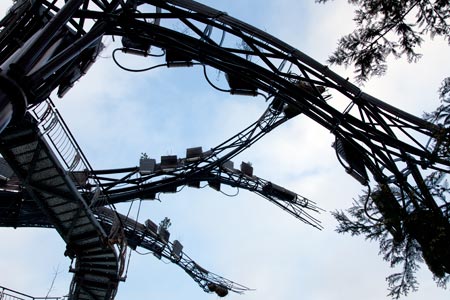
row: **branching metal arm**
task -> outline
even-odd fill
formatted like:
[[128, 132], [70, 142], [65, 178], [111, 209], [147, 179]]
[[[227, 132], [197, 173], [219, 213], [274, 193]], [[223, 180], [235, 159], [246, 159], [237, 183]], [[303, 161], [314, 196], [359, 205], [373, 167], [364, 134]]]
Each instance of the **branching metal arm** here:
[[[443, 143], [442, 138], [448, 139], [448, 131], [400, 110], [365, 93], [349, 82], [303, 53], [261, 30], [229, 16], [225, 13], [189, 0], [161, 1], [157, 0], [135, 1], [70, 1], [66, 4], [59, 0], [52, 4], [37, 1], [18, 1], [9, 15], [2, 23], [5, 27], [0, 36], [0, 56], [10, 60], [9, 76], [20, 84], [23, 80], [27, 80], [25, 95], [34, 102], [39, 102], [55, 87], [65, 90], [84, 73], [85, 67], [94, 61], [100, 47], [100, 39], [104, 34], [124, 36], [122, 43], [124, 52], [147, 55], [154, 49], [160, 48], [166, 54], [166, 65], [190, 65], [195, 62], [221, 70], [227, 77], [231, 93], [242, 93], [250, 95], [263, 94], [268, 98], [272, 96], [277, 108], [287, 116], [303, 114], [330, 130], [336, 137], [338, 143], [345, 144], [338, 155], [352, 161], [346, 170], [366, 186], [370, 180], [367, 171], [371, 173], [377, 183], [390, 183], [410, 193], [411, 189], [406, 182], [415, 182], [419, 187], [422, 175], [412, 170], [417, 167], [438, 170], [448, 170], [450, 164], [446, 157], [440, 157], [437, 146]], [[38, 41], [42, 35], [41, 27], [44, 33], [52, 33], [53, 38], [35, 52], [36, 45], [28, 45], [19, 53], [19, 46], [11, 44], [11, 38], [21, 30], [24, 41], [35, 35]], [[244, 149], [249, 138], [257, 139], [258, 134], [250, 130], [235, 140], [225, 142], [226, 151], [234, 147]], [[44, 29], [41, 24], [63, 22], [72, 26], [60, 26], [68, 40], [58, 40], [60, 32], [48, 24]], [[19, 13], [23, 10], [30, 11], [34, 21], [25, 24]], [[423, 189], [418, 196], [421, 202], [426, 203], [431, 201]], [[221, 154], [221, 159], [228, 160], [234, 151]], [[223, 150], [219, 146], [211, 153], [212, 157]], [[12, 20], [17, 21], [18, 27], [9, 26]], [[359, 170], [352, 168], [354, 164], [360, 165]], [[36, 86], [43, 91], [36, 94]], [[342, 96], [347, 105], [342, 106]]]
[[[317, 228], [321, 229], [320, 221], [307, 211], [318, 213], [322, 210], [314, 202], [304, 197], [271, 182], [253, 175], [253, 169], [248, 163], [243, 163], [240, 170], [233, 168], [231, 160], [219, 167], [210, 171], [198, 172], [193, 175], [185, 173], [181, 173], [172, 172], [169, 177], [166, 173], [162, 178], [155, 178], [151, 181], [141, 183], [137, 186], [131, 185], [117, 189], [108, 191], [108, 202], [112, 204], [129, 201], [139, 198], [144, 199], [155, 199], [158, 193], [174, 193], [183, 186], [198, 187], [204, 182], [214, 189], [220, 191], [222, 184], [232, 187], [248, 190], [261, 196], [289, 213], [301, 221]], [[100, 206], [106, 198], [100, 195], [93, 206]]]
[[[50, 139], [51, 150], [55, 150], [90, 205], [86, 210], [104, 205], [111, 199], [118, 201], [149, 197], [159, 192], [174, 192], [177, 187], [187, 184], [194, 185], [203, 180], [222, 183], [251, 190], [261, 195], [305, 222], [318, 227], [317, 220], [305, 213], [304, 209], [318, 210], [313, 203], [280, 187], [249, 174], [248, 170], [240, 169], [244, 176], [226, 166], [229, 161], [277, 126], [298, 115], [305, 115], [331, 132], [335, 137], [334, 147], [338, 159], [348, 173], [365, 186], [383, 190], [387, 196], [378, 205], [388, 202], [403, 216], [426, 216], [430, 212], [439, 219], [448, 214], [448, 205], [442, 205], [428, 189], [424, 177], [432, 171], [449, 173], [450, 161], [441, 148], [450, 143], [449, 129], [440, 127], [409, 114], [367, 94], [351, 83], [305, 54], [263, 31], [214, 9], [190, 0], [23, 0], [17, 0], [5, 18], [0, 21], [0, 113], [1, 117], [0, 132], [10, 123], [18, 125], [25, 111], [43, 102], [55, 90], [61, 98], [87, 71], [103, 48], [102, 38], [107, 35], [121, 36], [123, 53], [149, 56], [156, 49], [157, 53], [164, 53], [165, 62], [158, 66], [181, 66], [204, 65], [219, 70], [224, 74], [229, 87], [218, 89], [232, 94], [261, 95], [272, 102], [262, 118], [219, 146], [208, 151], [194, 149], [183, 159], [164, 157], [159, 164], [150, 160], [150, 167], [129, 169], [117, 179], [113, 176], [93, 172], [71, 136], [66, 134], [63, 122], [54, 110], [45, 108], [35, 114], [42, 133]], [[183, 268], [198, 278], [203, 278], [201, 268], [191, 261], [187, 261]], [[28, 186], [34, 189], [49, 193], [41, 186]], [[391, 187], [399, 192], [399, 197], [392, 197]], [[221, 290], [222, 284], [206, 288]], [[17, 211], [17, 205], [6, 213]], [[88, 166], [86, 171], [80, 166]]]
[[[177, 241], [169, 242], [169, 232], [163, 230], [150, 220], [147, 220], [145, 225], [105, 207], [98, 207], [94, 209], [94, 213], [100, 223], [106, 232], [111, 232], [119, 225], [126, 238], [126, 245], [133, 249], [140, 247], [149, 250], [159, 259], [164, 258], [179, 266], [189, 274], [200, 286], [205, 292], [215, 292], [221, 295], [230, 291], [238, 293], [242, 293], [250, 289], [204, 269], [182, 251], [183, 246]], [[53, 228], [52, 224], [47, 217], [36, 205], [34, 201], [21, 191], [0, 191], [0, 227], [38, 227]], [[15, 210], [17, 203], [21, 203], [20, 209]]]
[[319, 220], [311, 215], [308, 211], [318, 213], [323, 210], [318, 207], [314, 201], [295, 193], [269, 181], [253, 175], [253, 172], [249, 172], [247, 164], [243, 163], [244, 169], [241, 164], [241, 170], [234, 169], [231, 163], [225, 164], [219, 170], [211, 173], [215, 174], [220, 182], [227, 185], [245, 189], [256, 193], [289, 213], [303, 222], [319, 229], [323, 228], [321, 225]]
[[[162, 157], [161, 163], [156, 163], [156, 160], [150, 159], [152, 161], [147, 171], [136, 168], [129, 168], [95, 171], [88, 176], [91, 178], [97, 177], [102, 181], [102, 185], [106, 191], [121, 190], [127, 190], [129, 187], [122, 188], [118, 186], [129, 185], [133, 185], [137, 187], [141, 184], [157, 177], [166, 176], [178, 176], [181, 174], [186, 177], [206, 172], [219, 167], [220, 165], [236, 156], [259, 140], [266, 134], [285, 122], [289, 119], [286, 115], [273, 108], [273, 102], [270, 106], [257, 121], [219, 145], [207, 151], [203, 151], [201, 147], [189, 149], [186, 158], [180, 158], [173, 156], [168, 156]], [[116, 175], [119, 173], [125, 174], [121, 179], [111, 175]], [[133, 176], [139, 172], [141, 176], [137, 178]]]
[[117, 213], [107, 208], [101, 207], [95, 208], [95, 213], [103, 226], [109, 230], [117, 223], [119, 218], [127, 240], [128, 246], [134, 249], [140, 247], [149, 250], [159, 259], [164, 258], [181, 267], [191, 277], [198, 283], [205, 292], [215, 292], [223, 297], [222, 292], [226, 294], [230, 291], [240, 293], [250, 290], [248, 288], [204, 269], [182, 251], [183, 247], [180, 242], [176, 240], [172, 242], [169, 241], [170, 234], [166, 229], [159, 227], [150, 220], [146, 220], [146, 225], [140, 223], [123, 215]]
[[[107, 202], [113, 204], [119, 202], [132, 200], [136, 198], [147, 198], [154, 199], [158, 193], [171, 192], [176, 192], [179, 187], [186, 185], [199, 187], [200, 181], [207, 182], [216, 189], [220, 189], [220, 183], [243, 188], [257, 193], [293, 215], [300, 220], [315, 227], [320, 228], [319, 221], [306, 212], [306, 209], [318, 212], [318, 207], [311, 201], [301, 196], [291, 192], [260, 178], [245, 173], [230, 167], [230, 159], [240, 153], [258, 140], [264, 135], [286, 121], [292, 112], [282, 112], [282, 104], [273, 101], [260, 119], [222, 144], [205, 152], [199, 147], [188, 149], [186, 158], [179, 158], [175, 156], [162, 157], [160, 163], [156, 163], [155, 159], [142, 158], [140, 168], [128, 168], [98, 171], [86, 175], [100, 181], [100, 186], [104, 193], [95, 199], [95, 206], [102, 205]], [[80, 187], [86, 188], [87, 182]]]
[[[443, 129], [400, 110], [365, 93], [338, 75], [301, 52], [264, 32], [231, 17], [221, 12], [192, 1], [180, 0], [178, 1], [144, 1], [148, 4], [161, 7], [166, 14], [157, 15], [162, 19], [159, 25], [145, 24], [142, 16], [135, 14], [133, 20], [127, 20], [127, 24], [140, 30], [142, 39], [153, 47], [182, 52], [185, 60], [194, 60], [221, 70], [230, 78], [243, 78], [239, 84], [229, 80], [231, 90], [234, 88], [249, 91], [260, 90], [275, 96], [278, 101], [289, 105], [331, 131], [336, 137], [338, 143], [344, 143], [345, 147], [338, 154], [352, 161], [346, 170], [366, 186], [370, 180], [367, 170], [372, 174], [376, 182], [393, 184], [409, 193], [413, 192], [408, 183], [411, 179], [419, 186], [421, 180], [413, 169], [418, 167], [439, 170], [448, 170], [450, 164], [445, 157], [439, 157], [437, 148], [432, 148], [430, 141], [443, 136], [448, 139], [448, 134], [442, 134]], [[170, 29], [164, 21], [175, 18], [188, 29], [186, 33]], [[328, 88], [330, 95], [343, 95], [348, 104], [344, 106], [323, 94], [324, 88]], [[418, 195], [419, 200], [426, 205], [430, 200], [423, 189]], [[120, 29], [116, 28], [109, 33], [120, 34]], [[359, 171], [354, 168], [353, 164], [360, 165]]]

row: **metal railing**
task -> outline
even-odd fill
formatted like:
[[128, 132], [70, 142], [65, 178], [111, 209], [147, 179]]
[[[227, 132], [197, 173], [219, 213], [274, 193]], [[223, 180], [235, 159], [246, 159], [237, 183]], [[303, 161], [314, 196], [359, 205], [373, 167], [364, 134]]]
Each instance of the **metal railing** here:
[[[94, 197], [104, 193], [102, 188], [100, 182], [93, 173], [91, 165], [83, 153], [77, 142], [59, 112], [49, 97], [47, 100], [40, 103], [31, 109], [29, 111], [33, 117], [37, 122], [40, 133], [43, 136], [58, 159], [76, 185], [79, 190], [86, 192], [93, 192]], [[95, 203], [95, 198], [90, 200]], [[106, 201], [104, 204], [107, 205]]]
[[64, 168], [68, 171], [72, 178], [79, 187], [85, 186], [87, 178], [87, 172], [91, 170], [89, 163], [83, 154], [81, 150], [52, 101], [49, 99], [42, 102], [30, 110], [31, 114], [36, 120], [42, 136], [44, 136], [49, 143], [52, 149], [62, 164]]
[[[46, 141], [58, 160], [76, 185], [79, 191], [91, 195], [89, 200], [87, 198], [89, 206], [97, 202], [97, 198], [101, 195], [105, 195], [102, 199], [102, 203], [98, 203], [98, 205], [108, 206], [115, 211], [115, 207], [109, 203], [109, 198], [105, 193], [98, 178], [96, 177], [90, 164], [69, 129], [67, 125], [50, 98], [40, 103], [28, 111], [37, 122], [39, 133]], [[117, 246], [117, 251], [125, 251], [126, 247], [121, 247]], [[119, 262], [124, 265], [124, 259]]]
[[0, 300], [36, 300], [40, 299], [53, 300], [68, 300], [67, 296], [59, 297], [35, 297], [6, 288], [2, 286], [0, 286]]

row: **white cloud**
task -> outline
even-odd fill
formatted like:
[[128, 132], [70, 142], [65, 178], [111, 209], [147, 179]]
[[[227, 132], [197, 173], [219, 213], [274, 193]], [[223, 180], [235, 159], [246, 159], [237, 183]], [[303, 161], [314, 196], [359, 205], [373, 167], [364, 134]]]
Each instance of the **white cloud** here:
[[[326, 228], [320, 232], [303, 224], [265, 200], [243, 190], [238, 197], [230, 198], [210, 189], [196, 190], [187, 188], [180, 193], [162, 195], [162, 202], [144, 203], [140, 220], [151, 218], [156, 222], [167, 216], [173, 220], [172, 237], [180, 239], [189, 255], [205, 268], [256, 289], [242, 296], [230, 295], [230, 299], [253, 300], [299, 298], [306, 299], [383, 299], [387, 292], [384, 278], [392, 272], [377, 254], [377, 244], [333, 232], [336, 223], [328, 211], [348, 207], [361, 190], [361, 186], [346, 173], [336, 160], [331, 144], [333, 135], [302, 115], [276, 129], [235, 160], [235, 164], [245, 161], [252, 161], [257, 175], [293, 190], [313, 200], [326, 210], [319, 216]], [[154, 157], [167, 154], [184, 155], [185, 148], [196, 146], [212, 147], [251, 123], [263, 112], [265, 103], [261, 98], [235, 97], [219, 93], [207, 85], [197, 67], [182, 70], [160, 69], [140, 74], [130, 74], [119, 70], [109, 58], [101, 58], [85, 77], [80, 80], [64, 99], [54, 100], [95, 168], [110, 168], [136, 165], [139, 154], [145, 152]], [[324, 6], [288, 0], [252, 2], [248, 10], [248, 3], [206, 2], [263, 29], [323, 62], [334, 47], [338, 37], [352, 29], [352, 9], [337, 1]], [[1, 234], [9, 246], [0, 248], [0, 267], [10, 272], [0, 272], [0, 284], [39, 296], [46, 293], [54, 266], [62, 261], [62, 272], [67, 271], [67, 258], [61, 257], [65, 245], [53, 234], [42, 234], [34, 229], [25, 231], [2, 229]], [[392, 61], [387, 76], [372, 81], [363, 89], [382, 99], [416, 114], [436, 106], [435, 92], [448, 67], [448, 47], [437, 41], [423, 47], [424, 57], [420, 64], [409, 65], [399, 61]], [[214, 299], [214, 295], [205, 295], [181, 269], [158, 261], [152, 255], [142, 256], [133, 254], [127, 281], [120, 284], [117, 299], [182, 299]], [[421, 290], [407, 299], [448, 299], [448, 292], [436, 288], [425, 269], [421, 274]], [[68, 290], [69, 273], [64, 273], [66, 279], [57, 282], [57, 290], [61, 296]], [[344, 77], [353, 77], [352, 71], [334, 67]], [[128, 57], [123, 57], [123, 63], [129, 65]]]

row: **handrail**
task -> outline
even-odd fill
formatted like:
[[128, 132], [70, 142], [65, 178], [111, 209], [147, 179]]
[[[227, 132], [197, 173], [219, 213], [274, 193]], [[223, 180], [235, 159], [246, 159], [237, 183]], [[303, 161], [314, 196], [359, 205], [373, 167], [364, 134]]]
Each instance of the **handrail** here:
[[14, 290], [6, 288], [7, 287], [0, 286], [0, 300], [38, 300], [42, 299], [51, 300], [68, 300], [67, 296], [57, 297], [34, 297]]
[[[29, 110], [31, 116], [35, 118], [41, 135], [49, 144], [50, 148], [65, 169], [68, 175], [74, 182], [77, 188], [81, 192], [85, 192], [87, 196], [91, 191], [93, 195], [91, 199], [86, 199], [89, 205], [95, 202], [97, 197], [101, 194], [106, 195], [102, 199], [102, 205], [106, 205], [115, 211], [115, 206], [109, 203], [109, 198], [100, 183], [100, 181], [94, 173], [93, 175], [93, 169], [69, 129], [59, 112], [49, 97], [47, 100], [40, 103]], [[118, 251], [125, 251], [126, 247], [116, 245]], [[125, 262], [121, 254], [119, 264], [124, 266]]]
[[84, 172], [89, 172], [91, 168], [89, 163], [65, 123], [52, 101], [49, 99], [40, 103], [31, 109], [30, 110], [31, 114], [36, 120], [42, 136], [44, 136], [49, 143], [52, 150], [56, 153], [64, 168], [72, 174], [72, 179], [76, 182], [78, 186], [84, 186], [82, 176], [80, 176]]
[[[50, 98], [38, 104], [29, 110], [31, 114], [36, 120], [42, 136], [47, 140], [65, 169], [68, 171], [69, 175], [76, 184], [78, 188], [85, 192], [89, 192], [88, 188], [96, 187], [102, 189], [100, 182], [93, 173], [93, 169], [78, 144], [56, 107]], [[88, 175], [90, 180], [93, 180], [93, 184], [87, 185]]]

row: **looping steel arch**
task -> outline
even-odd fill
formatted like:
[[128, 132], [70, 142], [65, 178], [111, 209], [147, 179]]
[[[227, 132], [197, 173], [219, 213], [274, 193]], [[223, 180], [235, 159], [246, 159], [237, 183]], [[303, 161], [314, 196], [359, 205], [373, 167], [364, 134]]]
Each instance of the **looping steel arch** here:
[[[122, 37], [122, 52], [147, 56], [153, 52], [164, 53], [167, 67], [200, 65], [212, 67], [226, 74], [230, 94], [262, 95], [270, 101], [269, 110], [275, 117], [282, 115], [283, 122], [302, 114], [330, 131], [335, 137], [334, 147], [338, 158], [348, 173], [362, 184], [384, 193], [402, 215], [411, 214], [418, 210], [430, 211], [442, 218], [449, 205], [435, 201], [424, 181], [425, 174], [435, 171], [448, 173], [450, 162], [441, 150], [449, 143], [448, 130], [398, 109], [366, 93], [328, 68], [300, 51], [265, 32], [232, 17], [226, 13], [189, 0], [70, 0], [66, 1], [18, 0], [0, 23], [0, 80], [14, 83], [14, 93], [24, 95], [19, 104], [3, 86], [0, 95], [7, 123], [12, 115], [11, 110], [18, 111], [26, 104], [29, 108], [45, 101], [54, 90], [61, 97], [87, 72], [103, 48], [102, 38], [109, 35]], [[212, 162], [211, 166], [219, 167], [236, 153], [248, 148], [249, 142], [218, 149], [224, 157]], [[393, 196], [392, 189], [397, 189], [401, 192]], [[200, 176], [194, 169], [191, 176]], [[261, 137], [268, 131], [261, 130]]]

